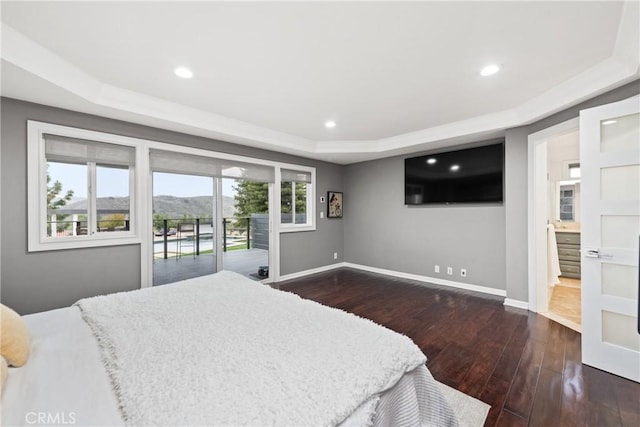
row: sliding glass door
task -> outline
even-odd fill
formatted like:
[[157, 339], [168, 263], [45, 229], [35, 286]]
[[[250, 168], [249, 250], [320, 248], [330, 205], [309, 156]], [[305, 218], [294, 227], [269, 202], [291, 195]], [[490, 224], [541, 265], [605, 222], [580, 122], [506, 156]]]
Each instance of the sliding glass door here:
[[153, 208], [154, 260], [153, 267], [154, 285], [164, 284], [212, 273], [222, 269], [234, 271], [257, 280], [267, 279], [269, 275], [269, 249], [271, 237], [270, 226], [272, 222], [269, 209], [275, 175], [274, 167], [239, 161], [154, 149], [150, 149], [150, 166], [153, 177]]

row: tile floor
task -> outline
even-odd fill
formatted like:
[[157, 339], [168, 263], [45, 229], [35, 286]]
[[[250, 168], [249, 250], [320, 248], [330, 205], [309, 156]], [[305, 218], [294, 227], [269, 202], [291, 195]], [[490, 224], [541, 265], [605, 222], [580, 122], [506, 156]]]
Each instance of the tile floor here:
[[553, 289], [549, 303], [549, 311], [574, 323], [581, 326], [581, 280], [575, 279], [560, 277], [561, 283], [556, 285]]

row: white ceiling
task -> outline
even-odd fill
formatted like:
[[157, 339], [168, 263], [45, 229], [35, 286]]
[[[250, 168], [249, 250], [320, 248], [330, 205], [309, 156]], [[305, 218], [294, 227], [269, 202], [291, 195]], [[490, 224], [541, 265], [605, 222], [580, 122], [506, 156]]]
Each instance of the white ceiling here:
[[[2, 2], [2, 95], [9, 97], [345, 164], [501, 135], [505, 128], [526, 124], [633, 80], [639, 77], [639, 2], [182, 2]], [[480, 78], [479, 69], [490, 62], [502, 65], [500, 74]], [[194, 79], [184, 80], [173, 75], [173, 68], [183, 65], [193, 69]], [[336, 120], [337, 128], [325, 129], [325, 120]]]

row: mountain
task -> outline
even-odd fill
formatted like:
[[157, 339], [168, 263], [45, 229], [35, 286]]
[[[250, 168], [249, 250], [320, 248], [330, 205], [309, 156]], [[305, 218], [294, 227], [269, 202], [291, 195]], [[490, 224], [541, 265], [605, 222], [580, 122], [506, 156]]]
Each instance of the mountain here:
[[[184, 197], [179, 197], [162, 195], [153, 197], [153, 213], [167, 215], [171, 218], [182, 218], [184, 214], [188, 214], [194, 217], [211, 217], [213, 209], [212, 197], [208, 196]], [[223, 195], [223, 215], [225, 218], [234, 216], [235, 212], [235, 198]]]
[[[179, 197], [162, 195], [153, 197], [153, 212], [159, 214], [167, 215], [171, 218], [181, 219], [185, 214], [194, 217], [208, 218], [212, 216], [213, 206], [213, 201], [211, 196]], [[105, 211], [125, 211], [129, 209], [129, 197], [102, 197], [97, 199], [97, 209]], [[87, 199], [75, 199], [57, 211], [61, 213], [76, 213], [80, 211], [86, 212], [87, 208]], [[226, 218], [235, 216], [235, 201], [233, 197], [227, 196], [223, 196], [223, 216]]]

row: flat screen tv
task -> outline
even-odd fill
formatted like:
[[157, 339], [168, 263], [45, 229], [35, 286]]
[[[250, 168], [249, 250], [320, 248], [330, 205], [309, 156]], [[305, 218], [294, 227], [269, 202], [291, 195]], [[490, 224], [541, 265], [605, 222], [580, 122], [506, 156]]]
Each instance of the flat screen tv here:
[[431, 154], [405, 159], [405, 205], [441, 204], [502, 203], [503, 199], [504, 151], [504, 143], [490, 145]]

